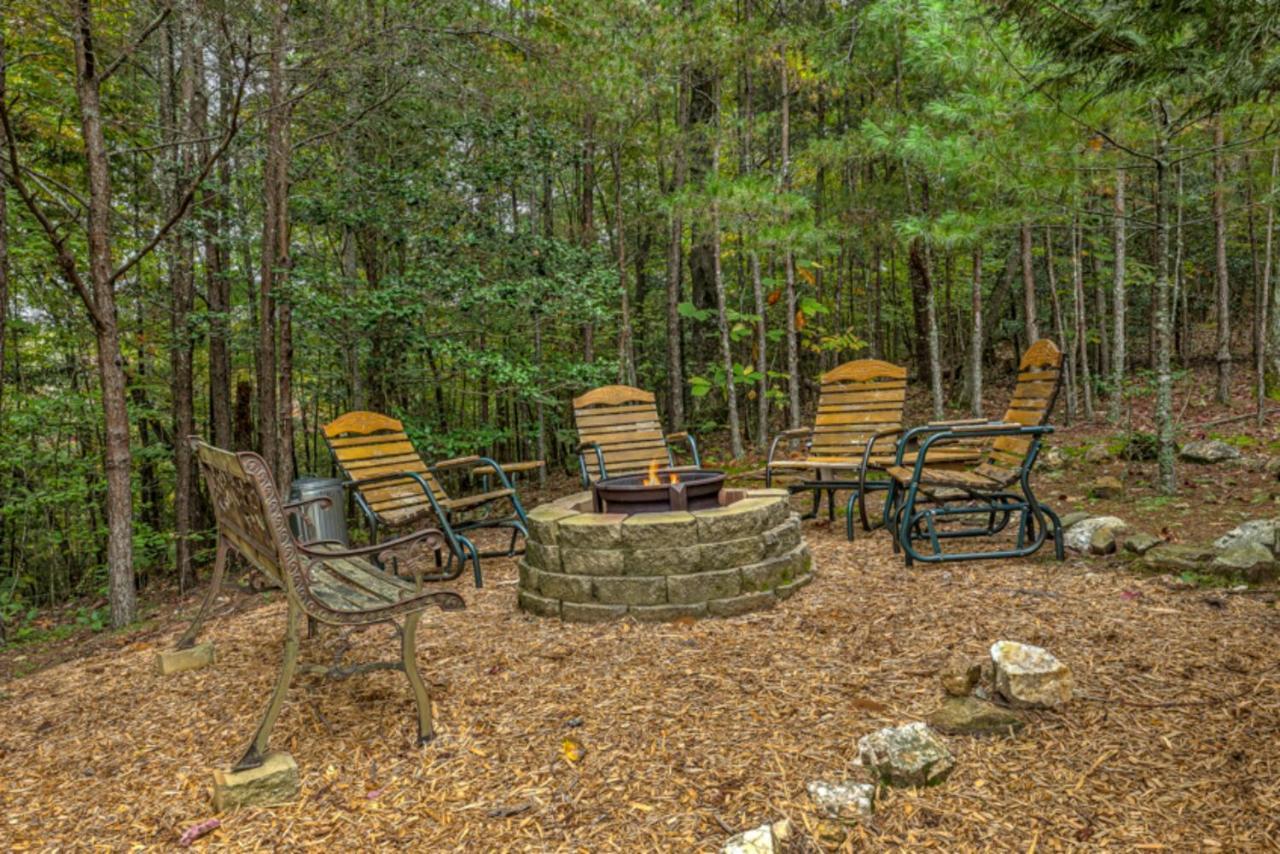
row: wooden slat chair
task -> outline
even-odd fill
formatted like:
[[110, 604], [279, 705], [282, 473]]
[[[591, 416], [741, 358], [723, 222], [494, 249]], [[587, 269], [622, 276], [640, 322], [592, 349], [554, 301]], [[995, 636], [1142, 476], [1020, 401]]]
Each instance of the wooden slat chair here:
[[[696, 439], [686, 431], [664, 434], [653, 393], [625, 385], [610, 385], [594, 389], [574, 399], [573, 406], [579, 441], [577, 449], [581, 482], [585, 488], [600, 478], [624, 476], [646, 471], [653, 460], [674, 471], [698, 470], [701, 465]], [[672, 443], [684, 442], [693, 458], [693, 465], [676, 465]]]
[[[1047, 425], [1062, 379], [1062, 353], [1051, 340], [1034, 341], [1020, 360], [1018, 381], [1009, 407], [1001, 421], [981, 424], [927, 425], [904, 434], [894, 464], [885, 469], [893, 482], [885, 507], [885, 518], [895, 533], [895, 548], [902, 547], [909, 566], [913, 560], [937, 561], [1026, 556], [1038, 550], [1052, 530], [1057, 558], [1063, 559], [1061, 525], [1056, 512], [1036, 499], [1028, 481], [1043, 437], [1054, 429]], [[943, 554], [940, 540], [995, 535], [1005, 528], [1014, 514], [1020, 519], [1015, 548], [977, 553]], [[934, 465], [932, 449], [942, 441], [988, 439], [988, 449], [976, 464], [959, 470]], [[938, 522], [963, 515], [986, 515], [986, 525], [939, 531]], [[912, 544], [926, 539], [932, 548], [926, 554]], [[913, 462], [906, 459], [907, 448], [920, 443]]]
[[[765, 471], [766, 486], [772, 486], [775, 476], [798, 472], [800, 480], [787, 486], [790, 492], [813, 491], [814, 503], [808, 518], [817, 515], [823, 493], [827, 494], [829, 518], [834, 519], [835, 493], [842, 490], [851, 491], [850, 507], [870, 489], [887, 489], [887, 483], [867, 481], [865, 471], [880, 469], [894, 462], [891, 442], [881, 441], [902, 433], [907, 371], [904, 367], [876, 359], [862, 359], [844, 363], [822, 375], [814, 426], [786, 430], [776, 436], [771, 444]], [[779, 459], [778, 449], [781, 442], [793, 443], [802, 440], [806, 443], [806, 453], [801, 459]], [[974, 460], [977, 453], [971, 449], [949, 448], [937, 456], [953, 463]]]
[[[449, 569], [456, 575], [465, 563], [471, 562], [476, 588], [483, 585], [480, 563], [482, 557], [513, 556], [523, 552], [516, 549], [517, 537], [528, 535], [525, 511], [504, 467], [490, 458], [472, 455], [427, 465], [417, 451], [398, 420], [376, 412], [356, 411], [344, 414], [322, 428], [324, 439], [369, 526], [374, 543], [382, 529], [401, 529], [434, 519], [444, 533], [449, 549]], [[485, 478], [485, 491], [451, 498], [440, 481], [443, 471], [460, 468], [472, 468], [472, 476]], [[512, 537], [506, 551], [481, 553], [465, 532], [493, 528], [510, 528]], [[508, 504], [510, 513], [495, 517], [465, 518], [465, 514]], [[488, 478], [497, 478], [497, 489], [489, 489]]]
[[446, 611], [465, 608], [463, 599], [453, 592], [424, 592], [424, 581], [444, 579], [416, 571], [413, 583], [383, 572], [365, 558], [371, 554], [415, 542], [437, 550], [445, 544], [441, 530], [423, 529], [397, 540], [352, 550], [330, 542], [303, 545], [291, 532], [286, 516], [310, 501], [282, 504], [266, 462], [256, 454], [227, 452], [191, 436], [190, 441], [204, 475], [218, 527], [217, 552], [212, 580], [197, 614], [178, 643], [179, 650], [191, 647], [220, 590], [230, 552], [239, 553], [247, 563], [285, 590], [288, 604], [283, 661], [265, 713], [233, 771], [259, 767], [267, 754], [270, 736], [297, 665], [301, 617], [309, 621], [349, 627], [391, 622], [397, 626], [401, 647], [399, 661], [373, 663], [345, 669], [350, 673], [386, 668], [405, 672], [417, 709], [418, 743], [424, 743], [432, 737], [431, 701], [418, 669], [415, 650], [416, 629], [423, 610], [434, 604]]

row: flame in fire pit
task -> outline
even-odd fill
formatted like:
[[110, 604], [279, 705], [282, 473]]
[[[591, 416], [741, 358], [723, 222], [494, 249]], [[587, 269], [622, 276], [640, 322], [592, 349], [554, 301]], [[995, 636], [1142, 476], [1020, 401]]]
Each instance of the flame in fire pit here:
[[[661, 481], [658, 475], [659, 461], [655, 459], [650, 461], [647, 478], [643, 481], [643, 486], [656, 486], [661, 485]], [[669, 472], [669, 484], [675, 484], [679, 482], [678, 475], [674, 472]]]

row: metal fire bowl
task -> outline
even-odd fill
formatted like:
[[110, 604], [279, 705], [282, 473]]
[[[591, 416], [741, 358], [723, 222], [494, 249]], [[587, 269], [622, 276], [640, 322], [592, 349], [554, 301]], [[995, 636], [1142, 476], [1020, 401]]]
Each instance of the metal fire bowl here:
[[643, 485], [647, 475], [633, 475], [602, 479], [592, 486], [594, 511], [600, 513], [636, 514], [675, 511], [692, 511], [710, 509], [720, 506], [720, 495], [726, 476], [723, 472], [700, 470], [675, 472], [679, 482], [672, 484], [667, 482], [672, 471], [663, 468], [656, 473], [662, 483], [650, 486]]

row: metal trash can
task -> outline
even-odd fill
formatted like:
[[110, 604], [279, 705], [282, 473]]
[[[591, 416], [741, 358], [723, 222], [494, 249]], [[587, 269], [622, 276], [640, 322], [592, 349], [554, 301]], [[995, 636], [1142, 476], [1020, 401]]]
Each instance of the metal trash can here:
[[[309, 503], [300, 508], [298, 513], [290, 516], [290, 521], [294, 534], [302, 542], [335, 541], [349, 547], [343, 484], [339, 479], [304, 476], [294, 480], [291, 485], [290, 500], [295, 501], [319, 498], [329, 498], [329, 503], [317, 502]], [[305, 525], [299, 516], [306, 520]]]

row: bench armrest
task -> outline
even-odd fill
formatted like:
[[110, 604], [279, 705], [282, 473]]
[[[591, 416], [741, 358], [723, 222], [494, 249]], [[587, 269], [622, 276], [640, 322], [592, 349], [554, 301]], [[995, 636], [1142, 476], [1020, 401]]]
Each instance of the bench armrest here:
[[338, 549], [317, 549], [314, 544], [298, 544], [299, 550], [310, 557], [331, 557], [338, 558], [355, 557], [378, 553], [426, 538], [434, 538], [436, 542], [432, 544], [433, 549], [438, 550], [444, 546], [446, 541], [443, 532], [434, 528], [427, 528], [388, 540], [366, 546]]
[[487, 460], [479, 455], [470, 455], [437, 462], [431, 465], [431, 469], [445, 469], [468, 465]]

